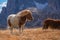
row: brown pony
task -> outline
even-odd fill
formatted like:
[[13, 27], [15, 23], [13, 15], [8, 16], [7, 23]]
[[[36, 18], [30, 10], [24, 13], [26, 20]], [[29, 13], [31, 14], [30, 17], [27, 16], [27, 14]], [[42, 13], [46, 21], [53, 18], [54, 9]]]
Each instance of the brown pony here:
[[49, 27], [53, 29], [60, 29], [60, 20], [48, 19], [46, 20], [45, 20], [43, 25], [43, 29], [48, 29], [48, 27]]
[[22, 32], [25, 24], [27, 20], [28, 21], [32, 21], [33, 19], [32, 12], [29, 10], [23, 10], [17, 13], [18, 14], [13, 14], [9, 15], [7, 19], [7, 23], [10, 28], [12, 34], [12, 32], [14, 27], [19, 27], [19, 32]]

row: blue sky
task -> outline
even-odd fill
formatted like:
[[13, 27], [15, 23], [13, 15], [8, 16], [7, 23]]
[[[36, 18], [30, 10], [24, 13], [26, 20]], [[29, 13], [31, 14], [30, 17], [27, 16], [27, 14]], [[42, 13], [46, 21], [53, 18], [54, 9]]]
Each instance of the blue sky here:
[[7, 1], [8, 0], [0, 0], [0, 13], [2, 9], [2, 7], [6, 7]]

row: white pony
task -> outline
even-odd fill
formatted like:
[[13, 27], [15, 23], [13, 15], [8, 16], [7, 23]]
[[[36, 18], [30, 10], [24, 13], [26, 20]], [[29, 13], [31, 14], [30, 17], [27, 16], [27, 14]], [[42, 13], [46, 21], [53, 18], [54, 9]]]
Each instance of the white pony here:
[[12, 32], [14, 27], [19, 27], [19, 32], [21, 33], [23, 30], [24, 26], [27, 20], [28, 21], [32, 21], [33, 19], [32, 12], [29, 10], [23, 10], [21, 11], [16, 14], [12, 14], [8, 16], [7, 20], [7, 24], [9, 27], [12, 34]]

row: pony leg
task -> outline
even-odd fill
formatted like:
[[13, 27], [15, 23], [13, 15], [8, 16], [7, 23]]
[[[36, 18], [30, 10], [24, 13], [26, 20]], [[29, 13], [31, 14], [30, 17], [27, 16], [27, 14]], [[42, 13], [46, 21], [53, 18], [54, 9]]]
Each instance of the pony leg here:
[[21, 26], [19, 24], [19, 32], [21, 35]]
[[26, 24], [22, 25], [21, 30], [21, 32], [23, 32], [24, 26]]
[[21, 34], [23, 31], [23, 24], [21, 27]]
[[24, 25], [19, 25], [19, 33], [22, 33], [24, 28], [25, 23]]
[[10, 33], [13, 34], [13, 27], [10, 27]]
[[21, 28], [19, 28], [19, 32], [21, 35]]

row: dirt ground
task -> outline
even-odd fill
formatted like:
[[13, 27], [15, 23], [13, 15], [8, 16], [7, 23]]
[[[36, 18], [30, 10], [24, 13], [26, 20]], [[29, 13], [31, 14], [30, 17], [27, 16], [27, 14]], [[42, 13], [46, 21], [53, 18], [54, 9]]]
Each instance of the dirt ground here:
[[12, 35], [9, 30], [0, 30], [0, 40], [60, 40], [60, 30], [51, 30], [53, 29], [42, 30], [42, 28], [33, 28], [35, 29], [32, 28], [28, 29], [24, 29], [24, 30], [20, 35], [17, 29], [14, 29], [14, 33]]

